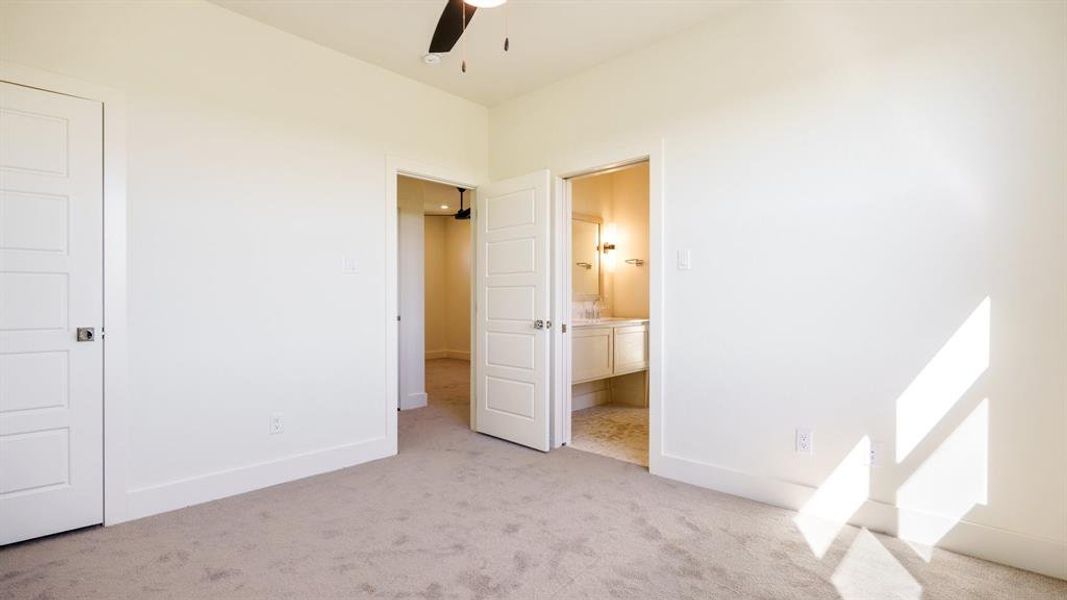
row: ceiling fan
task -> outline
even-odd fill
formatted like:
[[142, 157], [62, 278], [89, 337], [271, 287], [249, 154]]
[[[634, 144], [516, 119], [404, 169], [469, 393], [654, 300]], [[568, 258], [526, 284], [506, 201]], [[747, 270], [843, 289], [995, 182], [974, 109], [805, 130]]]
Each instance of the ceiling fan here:
[[457, 187], [460, 195], [460, 208], [454, 215], [454, 219], [459, 220], [470, 220], [471, 209], [468, 207], [464, 209], [464, 196], [465, 188]]
[[[450, 52], [462, 36], [478, 8], [493, 8], [503, 5], [507, 0], [448, 0], [440, 16], [429, 46], [429, 54], [433, 55]], [[508, 52], [510, 43], [507, 31], [507, 23], [505, 17], [505, 30], [504, 51]], [[466, 61], [464, 57], [461, 67], [462, 71], [466, 73]]]

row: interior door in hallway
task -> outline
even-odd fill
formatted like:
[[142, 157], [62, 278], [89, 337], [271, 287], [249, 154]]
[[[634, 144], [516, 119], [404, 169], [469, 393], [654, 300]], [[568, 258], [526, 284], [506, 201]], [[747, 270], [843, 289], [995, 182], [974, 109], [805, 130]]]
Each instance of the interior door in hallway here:
[[0, 545], [103, 522], [103, 347], [99, 337], [102, 325], [102, 174], [102, 105], [97, 102], [0, 82]]
[[550, 234], [551, 230], [550, 175], [547, 170], [480, 187], [477, 194], [476, 229], [476, 308], [475, 416], [477, 431], [543, 451], [549, 450], [550, 296]]

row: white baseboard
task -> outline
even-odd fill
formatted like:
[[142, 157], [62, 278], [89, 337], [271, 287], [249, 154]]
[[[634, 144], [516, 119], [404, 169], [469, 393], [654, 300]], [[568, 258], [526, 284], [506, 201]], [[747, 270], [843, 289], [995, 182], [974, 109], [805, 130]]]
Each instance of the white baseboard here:
[[425, 354], [425, 360], [443, 359], [470, 360], [470, 351], [448, 350], [435, 350], [433, 351], [427, 351]]
[[394, 455], [396, 450], [385, 437], [343, 445], [274, 460], [132, 490], [127, 493], [128, 507], [125, 520], [132, 520], [178, 509], [336, 470]]
[[613, 400], [611, 390], [603, 389], [601, 390], [595, 390], [585, 393], [577, 394], [572, 396], [571, 411], [575, 411], [609, 403]]
[[[964, 520], [951, 523], [951, 530], [937, 543], [937, 547], [975, 557], [1062, 579], [1067, 579], [1067, 543], [1055, 540], [988, 526]], [[665, 454], [650, 456], [651, 472], [655, 475], [793, 510], [799, 510], [815, 491], [814, 487], [746, 473], [719, 466]], [[900, 516], [905, 510], [889, 504], [868, 500], [848, 521], [852, 525], [895, 536]], [[944, 516], [918, 515], [925, 519], [944, 520]]]
[[410, 394], [406, 397], [400, 399], [399, 410], [408, 410], [427, 406], [428, 402], [428, 394], [425, 392], [421, 392]]

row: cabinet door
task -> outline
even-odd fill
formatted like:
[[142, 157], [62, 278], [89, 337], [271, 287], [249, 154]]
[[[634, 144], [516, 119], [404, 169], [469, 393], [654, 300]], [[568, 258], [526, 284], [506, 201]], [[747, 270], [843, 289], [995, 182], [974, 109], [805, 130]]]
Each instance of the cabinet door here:
[[637, 326], [619, 327], [614, 329], [614, 374], [618, 375], [642, 370], [648, 367], [647, 349], [648, 333], [646, 324]]
[[574, 335], [572, 341], [572, 383], [579, 383], [612, 376], [613, 370], [613, 328], [607, 328], [586, 328], [574, 329]]

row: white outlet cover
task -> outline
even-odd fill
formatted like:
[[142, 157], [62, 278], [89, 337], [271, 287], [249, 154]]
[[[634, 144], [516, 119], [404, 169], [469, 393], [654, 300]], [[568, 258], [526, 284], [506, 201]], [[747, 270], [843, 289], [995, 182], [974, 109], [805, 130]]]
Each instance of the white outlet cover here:
[[866, 464], [867, 466], [876, 467], [883, 465], [883, 458], [885, 455], [885, 442], [873, 441], [870, 443], [869, 454]]
[[814, 430], [802, 428], [797, 428], [795, 434], [795, 452], [802, 454], [813, 454], [814, 442]]
[[270, 417], [269, 426], [269, 433], [272, 435], [281, 433], [284, 431], [283, 414], [279, 412], [277, 413], [272, 413]]

